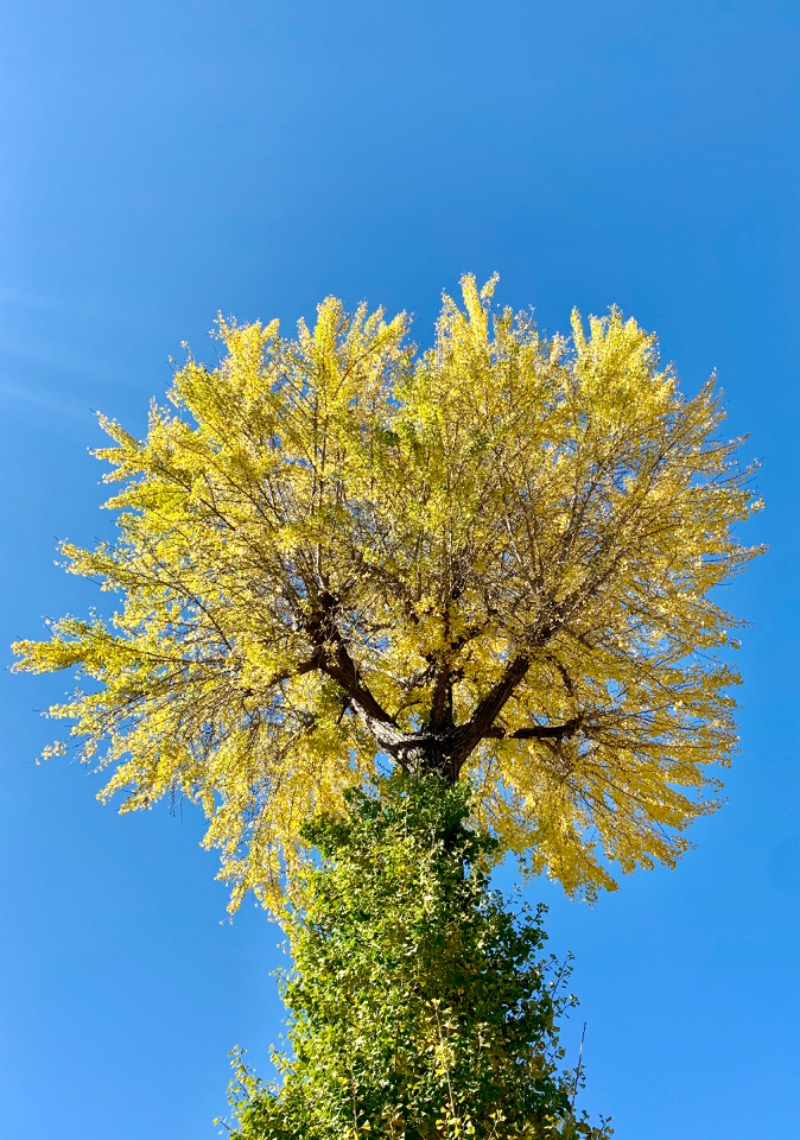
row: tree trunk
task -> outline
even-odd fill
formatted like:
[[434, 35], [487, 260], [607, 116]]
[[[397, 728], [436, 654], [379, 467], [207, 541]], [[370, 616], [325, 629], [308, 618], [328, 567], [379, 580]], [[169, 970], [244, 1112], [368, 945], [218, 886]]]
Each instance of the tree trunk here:
[[410, 740], [400, 750], [398, 758], [409, 775], [414, 778], [436, 775], [450, 785], [455, 784], [458, 779], [460, 767], [455, 760], [452, 752], [451, 741], [445, 738], [427, 734], [423, 737]]

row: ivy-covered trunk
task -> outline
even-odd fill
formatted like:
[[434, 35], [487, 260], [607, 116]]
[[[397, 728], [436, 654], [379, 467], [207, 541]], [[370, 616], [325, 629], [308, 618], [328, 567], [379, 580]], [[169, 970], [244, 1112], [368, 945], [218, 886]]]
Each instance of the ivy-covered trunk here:
[[542, 954], [541, 913], [513, 915], [487, 881], [494, 842], [466, 826], [468, 787], [433, 776], [409, 778], [401, 773], [379, 783], [377, 794], [351, 793], [344, 818], [325, 817], [305, 829], [321, 858], [302, 877], [286, 920], [294, 966], [283, 979], [283, 995], [288, 1007], [291, 1056], [274, 1055], [280, 1076], [273, 1085], [264, 1085], [237, 1061], [237, 1140], [349, 1140], [367, 1136], [398, 1140], [429, 1140], [459, 1137], [596, 1138], [610, 1135], [606, 1125], [594, 1128], [573, 1110], [579, 1078], [563, 1066], [556, 1023], [573, 1001], [561, 992], [566, 973]]

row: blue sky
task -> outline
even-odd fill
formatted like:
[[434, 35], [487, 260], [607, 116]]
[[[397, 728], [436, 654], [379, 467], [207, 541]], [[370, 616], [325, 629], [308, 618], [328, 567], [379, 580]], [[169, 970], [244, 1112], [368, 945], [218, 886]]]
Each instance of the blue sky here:
[[[281, 2], [111, 4], [4, 3], [0, 52], [0, 413], [3, 427], [0, 645], [40, 633], [42, 616], [86, 612], [94, 591], [52, 566], [57, 537], [85, 543], [111, 531], [89, 446], [99, 442], [93, 408], [142, 433], [149, 399], [163, 396], [182, 340], [211, 356], [206, 334], [217, 313], [293, 321], [329, 293], [415, 313], [419, 340], [428, 339], [442, 288], [455, 289], [461, 272], [500, 273], [499, 301], [534, 308], [546, 330], [566, 329], [571, 306], [599, 314], [614, 302], [657, 333], [691, 393], [716, 368], [726, 394], [731, 434], [751, 433], [743, 454], [763, 461], [758, 483], [768, 505], [750, 532], [772, 550], [731, 587], [727, 604], [752, 622], [740, 654], [742, 748], [727, 779], [728, 806], [694, 830], [697, 847], [674, 872], [639, 873], [591, 910], [537, 881], [526, 892], [549, 903], [552, 948], [576, 953], [575, 984], [587, 1023], [587, 1107], [612, 1114], [620, 1140], [723, 1140], [796, 1134], [798, 1055], [798, 526], [798, 82], [800, 8], [789, 0], [616, 0], [364, 3]], [[33, 763], [53, 729], [36, 712], [63, 694], [67, 678], [13, 677], [4, 671], [0, 859], [4, 921], [0, 949], [0, 1121], [14, 1140], [197, 1140], [217, 1134], [210, 1120], [225, 1108], [226, 1054], [238, 1042], [259, 1062], [281, 1029], [274, 980], [279, 932], [250, 906], [228, 925], [214, 857], [198, 849], [202, 821], [191, 806], [122, 818], [95, 802], [99, 779], [71, 762]]]

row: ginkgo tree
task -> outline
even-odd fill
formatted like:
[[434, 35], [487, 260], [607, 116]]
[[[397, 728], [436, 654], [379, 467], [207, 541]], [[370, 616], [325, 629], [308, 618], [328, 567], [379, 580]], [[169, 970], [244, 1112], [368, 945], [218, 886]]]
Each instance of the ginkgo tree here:
[[719, 435], [723, 414], [712, 380], [686, 399], [672, 367], [661, 367], [655, 338], [615, 310], [587, 325], [574, 313], [571, 338], [542, 336], [529, 314], [493, 307], [494, 278], [481, 291], [471, 276], [462, 279], [463, 307], [445, 295], [432, 349], [420, 350], [409, 339], [409, 320], [327, 298], [312, 330], [301, 321], [293, 340], [271, 325], [218, 322], [223, 351], [213, 368], [191, 356], [175, 375], [170, 408], [154, 405], [143, 441], [102, 419], [113, 445], [96, 451], [120, 487], [107, 505], [117, 512], [118, 539], [88, 551], [63, 543], [67, 567], [119, 595], [114, 617], [57, 620], [47, 641], [19, 641], [17, 667], [37, 672], [76, 668], [83, 688], [50, 714], [71, 720], [84, 757], [114, 770], [102, 797], [124, 792], [123, 810], [147, 807], [167, 793], [199, 801], [209, 820], [206, 842], [219, 848], [235, 902], [250, 888], [269, 906], [279, 907], [284, 876], [302, 856], [301, 828], [319, 812], [335, 813], [346, 789], [391, 768], [471, 781], [474, 825], [488, 829], [533, 872], [545, 870], [571, 893], [614, 887], [614, 870], [673, 863], [686, 845], [685, 827], [716, 804], [716, 766], [727, 762], [736, 744], [732, 671], [725, 658], [737, 622], [720, 607], [718, 587], [757, 552], [740, 544], [735, 527], [758, 507], [734, 442]]

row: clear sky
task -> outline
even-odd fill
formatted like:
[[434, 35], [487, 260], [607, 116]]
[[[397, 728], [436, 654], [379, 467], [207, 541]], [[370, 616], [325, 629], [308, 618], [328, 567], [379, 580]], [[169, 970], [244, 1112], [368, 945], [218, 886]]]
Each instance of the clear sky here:
[[[57, 537], [90, 543], [113, 526], [98, 510], [100, 467], [85, 450], [100, 441], [92, 409], [101, 409], [141, 434], [149, 400], [170, 384], [169, 358], [188, 339], [201, 357], [215, 352], [205, 338], [216, 313], [294, 321], [329, 293], [414, 312], [419, 340], [428, 340], [442, 289], [454, 290], [461, 272], [500, 273], [499, 302], [533, 307], [546, 330], [566, 329], [571, 306], [601, 314], [613, 302], [657, 333], [691, 393], [716, 368], [727, 397], [730, 434], [751, 433], [743, 454], [764, 461], [758, 483], [768, 505], [750, 532], [772, 550], [732, 586], [726, 603], [754, 624], [743, 636], [742, 749], [727, 780], [729, 805], [693, 830], [697, 846], [674, 872], [639, 873], [591, 910], [537, 881], [526, 892], [549, 903], [552, 946], [576, 954], [575, 984], [587, 1022], [588, 1108], [613, 1115], [619, 1140], [731, 1140], [800, 1134], [798, 1115], [798, 511], [798, 62], [800, 9], [794, 0], [508, 0], [205, 2], [5, 1], [0, 39], [0, 186], [1, 644], [42, 633], [41, 617], [88, 610], [94, 590], [52, 566]], [[225, 1105], [226, 1053], [238, 1042], [262, 1065], [282, 1016], [272, 978], [279, 931], [250, 905], [229, 926], [214, 856], [198, 849], [202, 821], [190, 805], [122, 818], [93, 799], [101, 781], [72, 762], [32, 763], [55, 728], [35, 714], [66, 691], [66, 678], [13, 677], [2, 672], [0, 1133], [18, 1140], [202, 1140]]]

